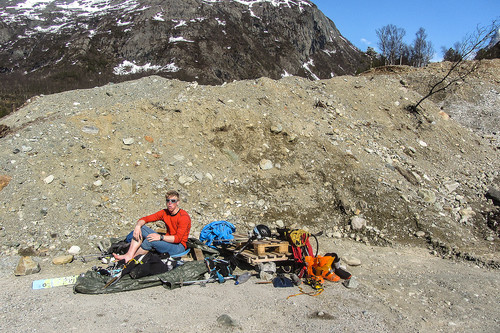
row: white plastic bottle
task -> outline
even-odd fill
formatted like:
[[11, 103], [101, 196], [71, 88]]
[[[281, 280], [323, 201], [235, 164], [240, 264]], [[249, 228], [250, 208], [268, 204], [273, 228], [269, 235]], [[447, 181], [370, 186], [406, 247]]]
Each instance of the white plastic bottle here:
[[249, 280], [249, 278], [253, 275], [249, 272], [246, 272], [238, 276], [237, 281], [236, 279], [235, 285], [236, 285], [244, 283]]

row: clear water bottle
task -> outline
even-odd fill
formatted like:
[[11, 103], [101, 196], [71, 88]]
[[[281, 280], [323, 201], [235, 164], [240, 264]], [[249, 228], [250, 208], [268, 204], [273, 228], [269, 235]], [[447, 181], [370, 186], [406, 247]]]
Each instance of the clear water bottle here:
[[237, 281], [236, 279], [235, 285], [236, 285], [244, 283], [249, 280], [249, 278], [253, 275], [249, 272], [246, 272], [238, 276]]

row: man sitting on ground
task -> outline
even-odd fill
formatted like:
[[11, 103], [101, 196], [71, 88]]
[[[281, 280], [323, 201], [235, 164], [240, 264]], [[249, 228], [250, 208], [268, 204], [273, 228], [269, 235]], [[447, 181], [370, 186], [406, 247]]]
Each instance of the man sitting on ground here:
[[[191, 221], [190, 217], [186, 211], [178, 207], [180, 197], [178, 192], [174, 191], [169, 191], [166, 195], [166, 200], [167, 208], [159, 211], [151, 215], [139, 219], [133, 231], [127, 237], [131, 244], [127, 253], [123, 255], [118, 255], [113, 252], [114, 259], [129, 261], [136, 256], [148, 253], [149, 251], [153, 249], [160, 253], [168, 253], [172, 256], [183, 252], [188, 248], [186, 244], [189, 236], [191, 225]], [[166, 235], [159, 234], [145, 225], [146, 223], [160, 221], [164, 221], [167, 230]]]

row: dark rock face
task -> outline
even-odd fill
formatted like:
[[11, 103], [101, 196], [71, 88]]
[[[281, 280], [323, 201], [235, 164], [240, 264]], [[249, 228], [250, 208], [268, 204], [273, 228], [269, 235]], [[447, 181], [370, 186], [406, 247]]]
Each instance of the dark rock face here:
[[0, 75], [7, 77], [49, 78], [63, 81], [70, 85], [74, 82], [92, 82], [91, 86], [111, 81], [120, 81], [151, 74], [208, 84], [218, 84], [229, 81], [262, 77], [278, 78], [288, 75], [296, 75], [313, 79], [329, 78], [336, 75], [352, 74], [364, 68], [366, 63], [364, 54], [341, 36], [334, 23], [321, 13], [312, 2], [301, 0], [246, 1], [210, 0], [133, 0], [87, 3], [81, 0], [71, 3], [61, 0], [54, 0], [28, 8], [19, 0], [0, 5]]

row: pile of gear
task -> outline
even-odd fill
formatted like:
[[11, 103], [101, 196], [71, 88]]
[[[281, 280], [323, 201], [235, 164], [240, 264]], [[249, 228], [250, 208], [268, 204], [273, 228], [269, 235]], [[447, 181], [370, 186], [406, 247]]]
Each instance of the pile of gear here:
[[[284, 263], [267, 262], [259, 264], [256, 268], [259, 273], [260, 283], [271, 283], [276, 287], [288, 287], [299, 286], [301, 293], [317, 295], [323, 291], [325, 280], [336, 282], [342, 279], [348, 280], [352, 275], [340, 267], [340, 260], [336, 253], [329, 253], [323, 256], [318, 255], [319, 244], [315, 235], [300, 229], [278, 229], [274, 236], [266, 225], [258, 225], [248, 233], [248, 241], [239, 242], [236, 250], [226, 251], [236, 243], [234, 235], [236, 227], [228, 221], [215, 221], [202, 228], [199, 239], [189, 238], [187, 245], [189, 250], [198, 249], [203, 253], [203, 260], [185, 261], [180, 255], [174, 256], [152, 252], [134, 258], [128, 262], [109, 260], [112, 253], [124, 254], [128, 249], [129, 243], [121, 239], [116, 240], [106, 249], [100, 244], [101, 253], [98, 257], [104, 263], [109, 263], [107, 267], [96, 266], [79, 276], [73, 289], [77, 293], [96, 294], [111, 293], [163, 285], [167, 290], [195, 284], [203, 285], [214, 282], [222, 283], [228, 280], [234, 280], [236, 284], [244, 283], [253, 275], [248, 271], [239, 275], [234, 274], [236, 268], [241, 266], [239, 257], [255, 240], [276, 239], [289, 242], [294, 257]], [[302, 282], [315, 289], [312, 293], [304, 291], [301, 287]], [[314, 254], [309, 239], [316, 239], [316, 253]]]

